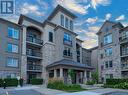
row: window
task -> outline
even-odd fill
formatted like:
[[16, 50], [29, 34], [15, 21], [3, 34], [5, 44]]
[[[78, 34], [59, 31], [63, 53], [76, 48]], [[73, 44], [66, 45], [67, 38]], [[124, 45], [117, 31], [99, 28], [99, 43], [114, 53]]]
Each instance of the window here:
[[68, 18], [65, 18], [65, 27], [68, 28]]
[[105, 64], [105, 68], [108, 68], [108, 61], [106, 61]]
[[104, 36], [104, 45], [111, 43], [112, 43], [112, 34], [111, 34]]
[[107, 79], [112, 79], [113, 78], [113, 74], [106, 74], [105, 77]]
[[109, 67], [113, 67], [113, 65], [112, 61], [109, 61]]
[[49, 32], [49, 42], [53, 42], [53, 33], [51, 32]]
[[7, 47], [7, 51], [9, 52], [18, 53], [18, 46], [13, 44], [8, 44]]
[[15, 39], [19, 39], [19, 30], [17, 30], [13, 28], [10, 28], [9, 26], [8, 31], [8, 36]]
[[113, 65], [112, 61], [106, 61], [105, 64], [105, 68], [109, 68], [113, 67]]
[[7, 58], [7, 66], [12, 67], [18, 67], [18, 59], [14, 58]]
[[71, 49], [66, 47], [65, 48], [63, 52], [64, 57], [65, 56], [72, 57]]
[[64, 17], [65, 16], [61, 15], [61, 26], [64, 26]]
[[109, 48], [105, 49], [105, 56], [111, 56], [112, 54], [112, 48]]
[[16, 78], [17, 77], [16, 73], [10, 73], [9, 75], [8, 73], [6, 77], [9, 78]]
[[70, 20], [70, 30], [73, 30], [73, 22], [74, 21]]
[[71, 42], [71, 35], [66, 33], [64, 33], [64, 41], [69, 42]]

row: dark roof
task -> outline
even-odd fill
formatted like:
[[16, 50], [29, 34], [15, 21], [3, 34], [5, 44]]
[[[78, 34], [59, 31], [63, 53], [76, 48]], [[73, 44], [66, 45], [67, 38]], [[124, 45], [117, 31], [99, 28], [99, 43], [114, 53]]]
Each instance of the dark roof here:
[[99, 48], [98, 47], [97, 45], [96, 47], [90, 48], [91, 51]]
[[96, 34], [98, 35], [101, 31], [101, 30], [104, 26], [106, 23], [111, 23], [115, 25], [116, 23], [117, 25], [117, 22], [113, 22], [113, 21], [106, 20], [103, 24], [99, 30]]
[[87, 69], [85, 68], [89, 69], [93, 69], [93, 67], [89, 66], [88, 65], [77, 62], [71, 60], [63, 59], [62, 60], [55, 62], [47, 66], [47, 68], [48, 68], [60, 65], [70, 66], [80, 68], [84, 68]]
[[78, 38], [75, 39], [79, 41], [81, 42], [85, 42], [84, 41]]
[[0, 19], [0, 20], [5, 22], [13, 24], [20, 27], [22, 26], [18, 24], [5, 19], [1, 18]]
[[42, 26], [42, 23], [29, 17], [22, 14], [21, 14], [19, 19], [18, 24], [21, 24], [23, 20], [23, 19], [27, 19], [36, 23], [37, 23], [37, 24]]
[[59, 5], [57, 5], [57, 6], [49, 16], [47, 19], [47, 20], [51, 20], [56, 14], [58, 11], [61, 11], [66, 14], [73, 18], [77, 18], [77, 16], [70, 12], [70, 11]]

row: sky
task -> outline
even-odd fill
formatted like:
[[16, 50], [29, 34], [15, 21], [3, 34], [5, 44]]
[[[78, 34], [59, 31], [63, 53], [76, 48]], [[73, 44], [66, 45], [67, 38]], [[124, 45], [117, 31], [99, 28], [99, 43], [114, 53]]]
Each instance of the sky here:
[[98, 45], [98, 38], [96, 34], [105, 21], [106, 20], [120, 22], [125, 26], [127, 26], [128, 24], [128, 5], [128, 0], [15, 0], [15, 13], [11, 15], [1, 15], [0, 13], [0, 17], [11, 21], [17, 23], [19, 18], [19, 14], [23, 14], [36, 20], [42, 22], [46, 19], [58, 4], [59, 4], [66, 8], [75, 14], [77, 17], [74, 23], [74, 28], [75, 26], [74, 33], [75, 31], [78, 35], [78, 39], [79, 38], [84, 41], [83, 43], [83, 47], [88, 48], [86, 49], [92, 48]]

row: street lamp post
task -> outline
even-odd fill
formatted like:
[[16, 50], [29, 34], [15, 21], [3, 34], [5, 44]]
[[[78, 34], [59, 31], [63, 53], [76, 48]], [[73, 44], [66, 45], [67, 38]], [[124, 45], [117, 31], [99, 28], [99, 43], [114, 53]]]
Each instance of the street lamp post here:
[[17, 76], [18, 83], [17, 87], [20, 87], [20, 82], [19, 84], [20, 78], [20, 76]]

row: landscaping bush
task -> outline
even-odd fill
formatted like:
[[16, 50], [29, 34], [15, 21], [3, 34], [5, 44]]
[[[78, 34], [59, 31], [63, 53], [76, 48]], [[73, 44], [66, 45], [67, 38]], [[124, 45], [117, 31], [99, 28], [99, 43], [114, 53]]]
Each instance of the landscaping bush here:
[[1, 88], [3, 84], [3, 80], [1, 79], [0, 79], [0, 86]]
[[128, 83], [124, 82], [125, 83], [122, 83], [114, 85], [114, 88], [127, 89], [128, 89]]
[[35, 78], [31, 79], [30, 80], [30, 84], [34, 85], [38, 85], [43, 84], [43, 79]]
[[91, 85], [95, 84], [95, 81], [87, 81], [86, 85]]
[[106, 79], [106, 85], [114, 85], [126, 82], [127, 83], [128, 83], [128, 79]]
[[80, 85], [74, 85], [76, 84], [72, 85], [64, 84], [63, 80], [55, 78], [51, 79], [50, 79], [47, 86], [48, 88], [60, 90], [69, 92], [73, 92], [85, 90], [86, 89], [82, 89]]
[[6, 86], [8, 87], [9, 86], [17, 86], [18, 84], [18, 80], [15, 78], [7, 78], [3, 80], [6, 82]]

